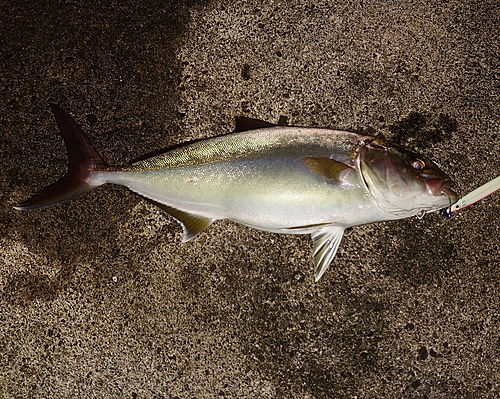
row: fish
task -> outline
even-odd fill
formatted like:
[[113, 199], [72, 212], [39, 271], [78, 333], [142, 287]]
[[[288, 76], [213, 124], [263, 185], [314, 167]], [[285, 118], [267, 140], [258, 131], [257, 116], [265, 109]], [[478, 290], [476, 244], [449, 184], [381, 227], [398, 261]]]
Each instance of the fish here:
[[424, 215], [455, 203], [458, 197], [453, 188], [454, 182], [437, 165], [427, 157], [379, 137], [345, 131], [311, 127], [282, 126], [256, 119], [244, 117], [237, 118], [235, 132], [187, 143], [121, 167], [109, 166], [101, 157], [79, 125], [57, 104], [49, 104], [66, 145], [69, 161], [68, 171], [61, 179], [46, 187], [14, 208], [21, 211], [39, 209], [66, 201], [107, 183], [122, 185], [160, 208], [180, 223], [183, 233], [182, 242], [189, 241], [205, 230], [216, 220], [225, 219], [262, 231], [286, 234], [310, 234], [313, 242], [314, 281], [321, 278], [334, 258], [346, 229], [358, 225]]

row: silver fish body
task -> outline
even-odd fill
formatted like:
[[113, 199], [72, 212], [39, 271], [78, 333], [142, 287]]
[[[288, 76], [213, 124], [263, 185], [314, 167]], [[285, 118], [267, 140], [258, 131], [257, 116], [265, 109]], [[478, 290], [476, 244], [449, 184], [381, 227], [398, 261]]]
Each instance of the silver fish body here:
[[[300, 234], [311, 233], [313, 240], [314, 248], [315, 280], [320, 278], [334, 257], [345, 229], [352, 226], [419, 215], [443, 208], [456, 200], [456, 195], [450, 188], [452, 181], [429, 159], [397, 145], [375, 137], [348, 132], [327, 129], [277, 126], [256, 120], [240, 119], [235, 133], [195, 142], [140, 161], [120, 169], [107, 166], [74, 121], [58, 107], [53, 105], [53, 110], [66, 142], [70, 159], [69, 172], [65, 177], [18, 206], [17, 209], [34, 209], [60, 202], [105, 183], [120, 184], [161, 207], [181, 223], [184, 233], [184, 241], [191, 239], [218, 219], [228, 219], [256, 229], [277, 233]], [[82, 146], [87, 154], [83, 157], [80, 150]]]
[[[308, 226], [331, 224], [349, 226], [386, 219], [392, 217], [380, 210], [364, 184], [355, 161], [349, 158], [345, 151], [353, 151], [357, 144], [358, 134], [317, 129], [277, 127], [260, 129], [205, 141], [184, 147], [151, 159], [133, 164], [126, 170], [95, 176], [97, 185], [106, 182], [124, 185], [143, 196], [186, 212], [212, 219], [228, 219], [257, 229], [281, 233], [292, 233], [313, 228]], [[332, 158], [351, 165], [337, 182], [332, 183], [310, 170], [303, 160], [304, 157]], [[193, 152], [199, 160], [196, 164], [184, 163], [178, 159], [187, 159]], [[216, 152], [211, 151], [213, 147], [222, 149]]]

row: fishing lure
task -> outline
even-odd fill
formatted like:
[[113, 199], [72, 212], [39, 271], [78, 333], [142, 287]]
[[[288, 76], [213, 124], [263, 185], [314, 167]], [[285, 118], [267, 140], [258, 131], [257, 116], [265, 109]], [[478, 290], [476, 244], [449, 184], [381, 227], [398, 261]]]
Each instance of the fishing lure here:
[[474, 190], [460, 199], [449, 207], [441, 210], [442, 214], [447, 218], [451, 218], [455, 213], [466, 208], [471, 205], [489, 196], [500, 189], [500, 175], [498, 177], [490, 181]]

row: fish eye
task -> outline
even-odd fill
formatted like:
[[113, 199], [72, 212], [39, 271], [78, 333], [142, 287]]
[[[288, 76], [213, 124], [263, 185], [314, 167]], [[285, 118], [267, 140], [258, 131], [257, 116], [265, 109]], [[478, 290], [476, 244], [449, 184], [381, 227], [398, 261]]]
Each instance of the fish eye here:
[[425, 168], [425, 162], [422, 160], [418, 158], [417, 158], [410, 162], [410, 165], [416, 170], [421, 170]]

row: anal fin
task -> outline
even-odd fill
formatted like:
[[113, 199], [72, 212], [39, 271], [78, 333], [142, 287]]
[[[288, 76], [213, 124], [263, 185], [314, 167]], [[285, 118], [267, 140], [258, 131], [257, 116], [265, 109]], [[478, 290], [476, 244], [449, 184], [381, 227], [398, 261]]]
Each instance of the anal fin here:
[[330, 226], [321, 228], [311, 234], [313, 241], [313, 257], [315, 277], [315, 283], [319, 280], [325, 272], [333, 259], [339, 247], [344, 231], [344, 227], [338, 226]]
[[214, 221], [214, 219], [212, 219], [197, 215], [182, 211], [172, 207], [147, 198], [145, 199], [163, 210], [175, 219], [181, 224], [183, 231], [183, 237], [182, 242], [186, 242], [194, 238], [200, 233], [209, 227]]

